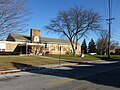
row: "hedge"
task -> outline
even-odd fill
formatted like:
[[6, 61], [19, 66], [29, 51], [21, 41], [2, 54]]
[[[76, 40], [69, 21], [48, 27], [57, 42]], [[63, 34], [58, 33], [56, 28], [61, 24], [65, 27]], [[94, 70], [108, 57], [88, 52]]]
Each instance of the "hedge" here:
[[0, 52], [0, 55], [19, 55], [19, 52]]

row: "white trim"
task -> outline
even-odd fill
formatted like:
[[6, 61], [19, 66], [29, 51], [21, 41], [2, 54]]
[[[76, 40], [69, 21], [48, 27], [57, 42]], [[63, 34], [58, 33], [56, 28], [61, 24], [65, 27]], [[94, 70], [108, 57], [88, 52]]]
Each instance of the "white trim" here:
[[35, 43], [27, 43], [25, 44], [30, 45], [41, 46], [45, 46], [45, 44], [41, 44]]
[[6, 41], [0, 41], [0, 43], [6, 43], [17, 44], [25, 44], [25, 42], [18, 42]]
[[21, 42], [17, 42], [5, 41], [0, 41], [0, 43], [4, 43], [17, 44], [22, 44], [27, 45], [25, 44], [30, 45], [34, 45], [41, 46], [45, 46], [45, 44], [33, 43]]

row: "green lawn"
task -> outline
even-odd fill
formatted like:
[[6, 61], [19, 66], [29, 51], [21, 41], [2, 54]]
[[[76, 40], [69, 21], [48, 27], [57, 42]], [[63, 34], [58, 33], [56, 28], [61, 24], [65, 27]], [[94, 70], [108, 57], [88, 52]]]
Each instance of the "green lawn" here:
[[[0, 69], [16, 68], [17, 68], [29, 66], [36, 66], [50, 64], [59, 64], [59, 62], [60, 61], [50, 58], [45, 58], [38, 56], [0, 56]], [[92, 56], [90, 55], [85, 55], [85, 57], [83, 58], [77, 55], [78, 56], [68, 55], [61, 55], [61, 60], [62, 59], [72, 60], [77, 62], [86, 61], [92, 61], [103, 60], [107, 59], [107, 56], [102, 56], [102, 57], [101, 59], [101, 55]], [[59, 58], [60, 56], [58, 55], [47, 55], [48, 57]], [[111, 55], [111, 58], [120, 58], [120, 55]], [[68, 62], [62, 61], [60, 63], [66, 63]]]
[[84, 58], [77, 55], [78, 56], [68, 55], [60, 55], [62, 56], [58, 55], [46, 55], [49, 57], [59, 58], [60, 57], [63, 59], [71, 60], [78, 61], [86, 61], [97, 60], [101, 60], [101, 59], [95, 56], [87, 55], [86, 54]]
[[[110, 55], [110, 58], [115, 59], [120, 59], [120, 55]], [[102, 59], [107, 59], [109, 57], [106, 55], [98, 55], [96, 56]]]
[[[78, 61], [82, 62], [80, 61], [91, 61], [102, 60], [106, 60], [108, 56], [106, 55], [101, 55], [103, 56], [99, 55], [94, 55], [96, 56], [89, 55], [85, 55], [85, 57], [84, 58], [77, 55], [78, 56], [68, 55], [61, 55], [61, 57], [63, 59], [72, 60], [80, 62]], [[59, 58], [60, 56], [60, 55], [46, 55], [49, 57]], [[111, 55], [111, 58], [116, 59], [116, 58], [120, 58], [120, 55]]]
[[[36, 66], [50, 64], [58, 64], [58, 61], [56, 60], [44, 58], [37, 56], [0, 56], [0, 69], [1, 69], [16, 68], [30, 66]], [[64, 63], [62, 60], [61, 63]]]

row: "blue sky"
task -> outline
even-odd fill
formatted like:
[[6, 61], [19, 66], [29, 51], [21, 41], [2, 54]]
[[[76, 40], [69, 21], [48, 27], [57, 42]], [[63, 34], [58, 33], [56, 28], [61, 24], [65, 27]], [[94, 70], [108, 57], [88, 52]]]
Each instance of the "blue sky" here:
[[[108, 17], [108, 0], [28, 0], [27, 5], [31, 10], [32, 12], [31, 16], [31, 20], [28, 22], [29, 26], [28, 24], [28, 29], [35, 28], [41, 30], [41, 33], [42, 37], [59, 38], [59, 35], [51, 34], [47, 34], [47, 32], [44, 27], [44, 26], [48, 25], [50, 20], [56, 17], [59, 11], [62, 10], [67, 10], [72, 7], [79, 6], [77, 7], [81, 7], [85, 9], [92, 9], [96, 12], [101, 13], [99, 14], [103, 16], [103, 21], [101, 23], [103, 27], [103, 28], [107, 30], [108, 28], [107, 22], [106, 20]], [[112, 3], [112, 17], [116, 18], [115, 19], [112, 24], [112, 33], [113, 35], [114, 33], [114, 37], [112, 34], [112, 37], [114, 40], [118, 41], [120, 37], [119, 36], [120, 30], [119, 32], [120, 24], [119, 26], [120, 22], [120, 15], [119, 11], [120, 7], [120, 1], [118, 0], [113, 0]], [[90, 32], [88, 35], [87, 39], [86, 37], [87, 44], [91, 39], [92, 38], [96, 41], [99, 35], [98, 33]], [[29, 35], [29, 30], [25, 33], [28, 35]], [[81, 43], [83, 40], [82, 38], [79, 42], [81, 45]]]

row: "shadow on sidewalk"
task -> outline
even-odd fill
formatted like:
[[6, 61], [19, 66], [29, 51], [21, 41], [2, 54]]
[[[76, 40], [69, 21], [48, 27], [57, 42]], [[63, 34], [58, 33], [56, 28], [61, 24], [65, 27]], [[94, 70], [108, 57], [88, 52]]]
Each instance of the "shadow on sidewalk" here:
[[[79, 63], [79, 65], [77, 66], [67, 66], [65, 67], [70, 69], [63, 69], [53, 68], [55, 69], [49, 68], [45, 69], [44, 73], [43, 70], [27, 70], [27, 72], [38, 74], [49, 75], [54, 76], [63, 77], [79, 80], [85, 80], [93, 83], [107, 86], [111, 86], [115, 87], [120, 88], [120, 77], [119, 79], [120, 73], [120, 68], [115, 70], [111, 70], [107, 72], [101, 73], [96, 73], [102, 71], [102, 70], [111, 69], [114, 67], [120, 66], [120, 63], [119, 62], [108, 64], [99, 63], [101, 64], [87, 63]], [[39, 67], [37, 67], [30, 65], [24, 64], [22, 63], [12, 62], [13, 66], [17, 68], [20, 68], [25, 67], [39, 69]], [[88, 75], [87, 77], [83, 77], [87, 75]], [[83, 76], [82, 78], [80, 77]]]

